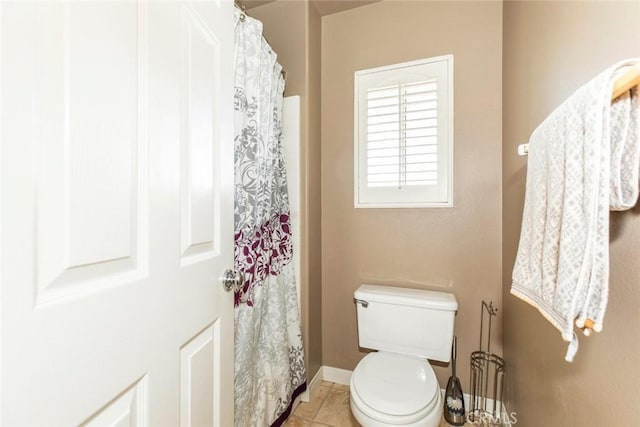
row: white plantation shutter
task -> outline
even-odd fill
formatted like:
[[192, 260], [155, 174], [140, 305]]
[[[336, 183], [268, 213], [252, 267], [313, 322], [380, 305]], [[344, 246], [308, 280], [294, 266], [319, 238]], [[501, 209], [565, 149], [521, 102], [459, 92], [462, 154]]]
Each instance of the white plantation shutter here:
[[366, 131], [367, 147], [367, 182], [370, 187], [401, 187], [421, 185], [436, 185], [438, 181], [437, 174], [437, 114], [437, 80], [403, 83], [388, 87], [367, 89], [367, 127]]
[[452, 170], [452, 56], [441, 57], [356, 72], [355, 79], [355, 207], [396, 207], [451, 206]]

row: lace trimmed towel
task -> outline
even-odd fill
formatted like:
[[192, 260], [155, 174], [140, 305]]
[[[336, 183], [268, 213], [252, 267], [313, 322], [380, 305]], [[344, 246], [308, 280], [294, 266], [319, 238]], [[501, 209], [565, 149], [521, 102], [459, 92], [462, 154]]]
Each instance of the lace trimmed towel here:
[[578, 327], [583, 327], [588, 318], [593, 322], [593, 330], [599, 332], [602, 328], [608, 296], [609, 254], [609, 210], [627, 210], [634, 206], [638, 197], [638, 173], [640, 166], [640, 103], [637, 87], [611, 103], [611, 95], [616, 78], [640, 59], [628, 59], [612, 66], [579, 89], [536, 128], [530, 139], [525, 200], [520, 241], [513, 273], [511, 293], [532, 305], [561, 332], [563, 339], [570, 343], [565, 360], [571, 362], [577, 351], [578, 343], [574, 328], [574, 319]]

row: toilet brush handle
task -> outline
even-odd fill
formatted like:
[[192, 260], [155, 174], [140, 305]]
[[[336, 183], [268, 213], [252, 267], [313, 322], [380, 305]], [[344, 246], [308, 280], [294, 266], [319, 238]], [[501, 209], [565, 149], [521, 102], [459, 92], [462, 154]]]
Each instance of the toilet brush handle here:
[[452, 346], [452, 371], [453, 377], [456, 377], [456, 368], [457, 348], [457, 338], [454, 334]]

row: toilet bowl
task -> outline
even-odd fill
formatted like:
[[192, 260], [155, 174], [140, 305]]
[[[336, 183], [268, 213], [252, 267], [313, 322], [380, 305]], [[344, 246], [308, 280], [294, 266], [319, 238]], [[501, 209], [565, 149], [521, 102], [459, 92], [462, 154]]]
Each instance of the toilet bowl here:
[[442, 398], [436, 377], [431, 367], [425, 359], [385, 352], [376, 352], [368, 355], [361, 361], [353, 372], [350, 384], [350, 402], [352, 413], [363, 427], [399, 426], [412, 427], [438, 427], [442, 413]]
[[353, 415], [363, 427], [403, 426], [408, 427], [438, 427], [442, 416], [442, 398], [439, 384], [428, 360], [448, 362], [450, 358], [455, 314], [458, 306], [455, 297], [449, 293], [375, 285], [361, 285], [355, 292], [357, 307], [358, 339], [360, 347], [378, 350], [365, 356], [354, 369], [350, 383], [350, 404]]

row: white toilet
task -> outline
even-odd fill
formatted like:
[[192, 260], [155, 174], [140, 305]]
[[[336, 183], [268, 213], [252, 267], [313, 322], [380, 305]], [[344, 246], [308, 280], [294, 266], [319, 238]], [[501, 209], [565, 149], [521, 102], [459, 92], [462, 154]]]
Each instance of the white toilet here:
[[437, 427], [440, 422], [443, 408], [440, 389], [434, 372], [427, 359], [448, 362], [450, 358], [455, 314], [458, 305], [454, 295], [440, 292], [372, 285], [361, 285], [355, 292], [357, 311], [359, 343], [360, 347], [378, 350], [365, 356], [353, 371], [350, 384], [351, 410], [358, 422], [365, 427], [401, 426], [410, 427]]

